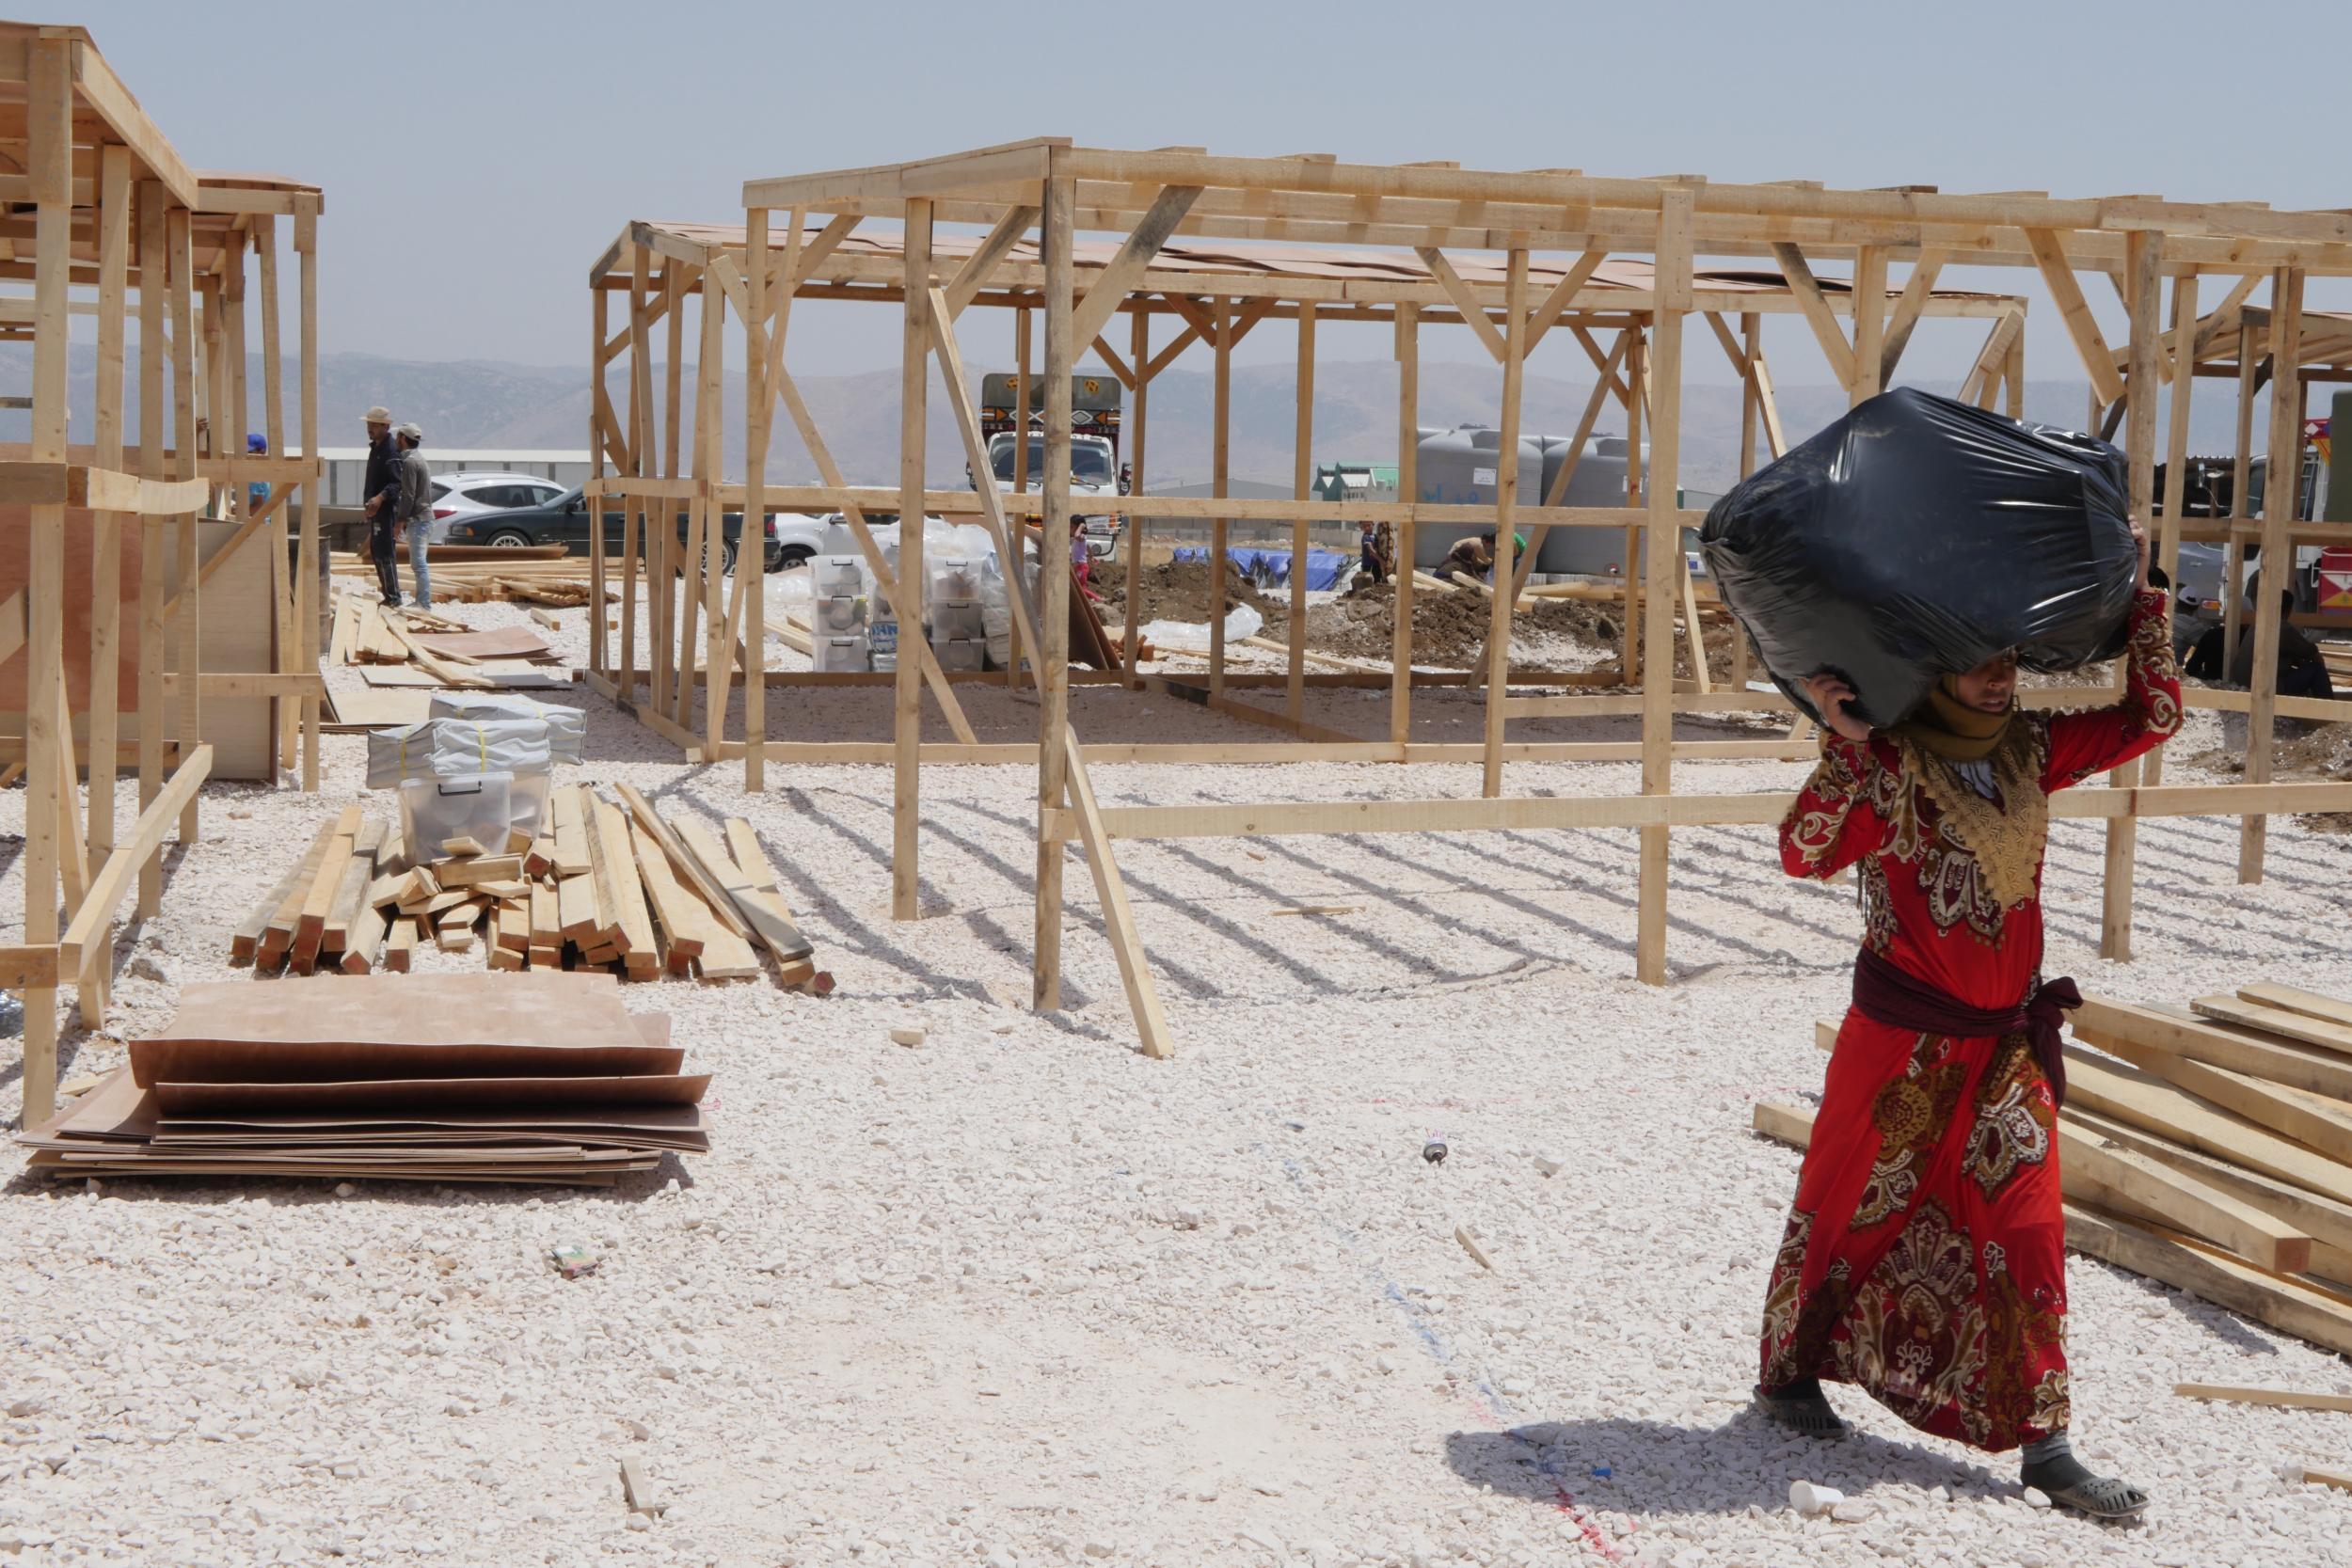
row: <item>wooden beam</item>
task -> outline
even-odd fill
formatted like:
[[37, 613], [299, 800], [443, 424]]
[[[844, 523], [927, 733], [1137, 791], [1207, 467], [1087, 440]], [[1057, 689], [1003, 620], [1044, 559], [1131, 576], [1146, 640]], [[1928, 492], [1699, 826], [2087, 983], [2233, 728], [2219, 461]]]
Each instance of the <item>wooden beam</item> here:
[[[2249, 784], [2267, 784], [2273, 774], [2277, 746], [2278, 652], [2282, 611], [2280, 603], [2292, 586], [2296, 552], [2287, 545], [2287, 529], [2296, 518], [2300, 499], [2303, 386], [2300, 370], [2305, 273], [2298, 266], [2280, 267], [2274, 277], [2268, 338], [2273, 370], [2267, 473], [2274, 478], [2265, 487], [2262, 550], [2254, 609], [2249, 717], [2244, 778]], [[2240, 883], [2259, 882], [2264, 875], [2267, 817], [2250, 815], [2242, 822], [2238, 874]], [[2244, 490], [2239, 490], [2234, 510], [2245, 512]], [[2225, 594], [2234, 597], [2235, 581], [2224, 585]]]
[[1608, 249], [1604, 246], [1588, 249], [1578, 259], [1533, 312], [1527, 324], [1523, 354], [1530, 355], [1588, 281], [1596, 268], [1607, 259]]
[[1111, 942], [1144, 1054], [1157, 1059], [1171, 1054], [1172, 1041], [1120, 872], [1111, 848], [1076, 734], [1065, 724], [1061, 737], [1071, 808], [1103, 910], [1105, 931]]
[[[925, 643], [924, 599], [928, 579], [923, 567], [924, 508], [931, 261], [932, 215], [929, 199], [910, 199], [905, 206], [904, 253], [905, 276], [898, 467], [900, 493], [897, 593], [889, 600], [899, 629], [894, 701], [895, 743], [892, 877], [893, 918], [907, 922], [919, 918], [921, 660], [908, 657], [907, 642]], [[993, 489], [993, 477], [983, 468], [975, 470], [975, 483]], [[1016, 574], [1020, 563], [1016, 557], [1006, 563]]]
[[[1673, 753], [1673, 594], [1684, 562], [1678, 517], [1678, 455], [1683, 363], [1684, 312], [1691, 307], [1693, 197], [1688, 188], [1668, 192], [1661, 213], [1657, 254], [1658, 313], [1653, 328], [1654, 419], [1645, 483], [1648, 511], [1645, 582], [1643, 757], [1644, 794], [1671, 796]], [[1669, 832], [1663, 824], [1640, 831], [1636, 978], [1656, 986], [1665, 982]], [[1692, 617], [1693, 653], [1705, 656]]]
[[1489, 316], [1487, 308], [1472, 292], [1440, 249], [1433, 247], [1417, 247], [1417, 253], [1460, 311], [1465, 324], [1469, 325], [1498, 363], [1504, 361], [1508, 351], [1504, 336]]
[[2103, 404], [2114, 403], [2125, 395], [2124, 382], [2082, 293], [2073, 267], [2056, 232], [2043, 229], [2028, 229], [2024, 231], [2037, 265], [2055, 300], [2093, 388]]
[[1040, 209], [1035, 206], [1016, 206], [1009, 208], [974, 253], [963, 263], [943, 292], [947, 306], [946, 321], [952, 323], [964, 309], [1002, 261], [1036, 223]]
[[1882, 389], [1891, 384], [1909, 340], [1928, 302], [1935, 281], [1949, 257], [1948, 251], [1923, 249], [1914, 266], [1885, 330], [1881, 354], [1879, 383]]
[[1786, 279], [1820, 347], [1834, 377], [1843, 388], [1853, 386], [1855, 370], [1854, 355], [1799, 245], [1788, 243], [1774, 243], [1772, 248]]
[[[1525, 317], [1529, 255], [1523, 247], [1508, 252], [1501, 421], [1496, 474], [1494, 579], [1499, 584], [1515, 585], [1515, 509], [1518, 498], [1521, 414], [1527, 322]], [[1482, 794], [1488, 799], [1499, 797], [1502, 788], [1505, 711], [1502, 701], [1508, 683], [1508, 659], [1515, 595], [1507, 591], [1495, 594], [1488, 604], [1487, 652], [1487, 696], [1484, 716], [1485, 754], [1482, 770]], [[1304, 626], [1295, 634], [1294, 645], [1304, 645]]]
[[1110, 261], [1101, 271], [1075, 309], [1072, 330], [1076, 343], [1091, 343], [1108, 324], [1110, 318], [1201, 194], [1198, 185], [1172, 185], [1163, 188]]
[[1061, 998], [1062, 850], [1044, 835], [1045, 821], [1065, 806], [1069, 768], [1068, 624], [1070, 576], [1071, 372], [1075, 358], [1073, 222], [1074, 182], [1068, 176], [1066, 155], [1058, 149], [1051, 155], [1043, 186], [1041, 240], [1046, 279], [1044, 293], [1044, 511], [1041, 545], [1042, 639], [1034, 648], [1040, 711], [1038, 792], [1040, 830], [1035, 863], [1035, 919], [1032, 957], [1032, 1004], [1040, 1010], [1059, 1009]]

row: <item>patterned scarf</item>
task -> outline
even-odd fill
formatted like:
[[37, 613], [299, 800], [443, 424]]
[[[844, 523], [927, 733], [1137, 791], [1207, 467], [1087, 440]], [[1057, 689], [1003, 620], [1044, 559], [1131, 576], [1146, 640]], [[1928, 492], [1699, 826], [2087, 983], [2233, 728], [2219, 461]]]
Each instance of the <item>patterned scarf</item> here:
[[1955, 676], [1947, 673], [1931, 689], [1922, 706], [1894, 727], [1895, 732], [1925, 751], [1955, 762], [1975, 762], [1986, 759], [1998, 745], [2015, 714], [2015, 705], [1998, 714], [1987, 713], [1960, 702]]
[[1986, 753], [1996, 786], [1996, 798], [1986, 799], [1961, 775], [1953, 761], [1926, 748], [1902, 725], [1895, 733], [1907, 775], [1917, 782], [1939, 813], [1942, 831], [1974, 857], [1989, 889], [2006, 910], [2032, 897], [2046, 842], [2049, 804], [2040, 780], [2042, 757], [2034, 725], [2009, 722], [2013, 713], [1999, 717], [2003, 729]]

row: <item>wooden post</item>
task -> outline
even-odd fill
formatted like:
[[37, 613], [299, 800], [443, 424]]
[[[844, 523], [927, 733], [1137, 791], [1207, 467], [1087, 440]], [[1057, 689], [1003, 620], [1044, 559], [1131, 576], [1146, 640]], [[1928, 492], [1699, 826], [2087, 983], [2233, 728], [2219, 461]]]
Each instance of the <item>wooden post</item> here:
[[[1017, 308], [1014, 318], [1016, 352], [1013, 463], [1013, 493], [1025, 495], [1030, 487], [1028, 407], [1032, 392], [1032, 322], [1029, 308]], [[1025, 655], [1018, 624], [1009, 625], [1008, 689], [1018, 689]], [[1025, 566], [1025, 551], [1016, 550], [1013, 561], [1000, 562], [1007, 576], [1009, 606], [1021, 590], [1019, 579]], [[993, 473], [974, 476], [979, 483], [994, 483]], [[1010, 532], [1017, 542], [1025, 531], [1017, 526]], [[1042, 657], [1040, 649], [1029, 655], [1033, 658]], [[1135, 596], [1131, 580], [1130, 600]]]
[[[1648, 343], [1642, 317], [1635, 317], [1626, 357], [1628, 433], [1627, 505], [1636, 509], [1645, 505], [1645, 465], [1643, 453], [1643, 420], [1641, 389], [1647, 380]], [[1645, 677], [1645, 649], [1639, 628], [1638, 597], [1642, 534], [1639, 525], [1629, 523], [1625, 530], [1622, 572], [1625, 592], [1620, 634], [1620, 669], [1624, 683], [1633, 686]]]
[[[1130, 494], [1141, 495], [1145, 483], [1145, 453], [1150, 371], [1150, 312], [1138, 305], [1131, 313], [1131, 354], [1136, 375], [1131, 423], [1128, 430]], [[1132, 684], [1137, 674], [1144, 536], [1147, 529], [1147, 518], [1131, 512], [1126, 517], [1127, 553], [1127, 584], [1122, 650], [1125, 673]]]
[[1880, 392], [1886, 296], [1887, 258], [1884, 248], [1874, 245], [1858, 246], [1851, 300], [1853, 313], [1853, 378], [1848, 388], [1851, 407]]
[[[1408, 515], [1397, 531], [1397, 567], [1393, 576], [1391, 708], [1390, 739], [1401, 748], [1409, 742], [1416, 530]], [[1397, 472], [1398, 500], [1409, 506], [1418, 500], [1418, 306], [1406, 304], [1396, 307], [1394, 353], [1399, 368]]]
[[[1216, 299], [1213, 404], [1213, 496], [1221, 499], [1229, 495], [1231, 398], [1231, 355], [1233, 340], [1233, 308], [1231, 300]], [[1209, 557], [1210, 691], [1213, 699], [1222, 700], [1225, 690], [1225, 606], [1228, 562], [1229, 519], [1220, 515], [1211, 520]]]
[[[2282, 617], [2281, 597], [2292, 589], [2294, 549], [2289, 536], [2299, 504], [2303, 384], [2299, 363], [2305, 272], [2300, 266], [2282, 266], [2274, 275], [2269, 335], [2272, 401], [2262, 535], [2261, 570], [2256, 596], [2245, 782], [2252, 785], [2270, 783], [2274, 764], [2278, 649]], [[2238, 879], [2249, 884], [2262, 880], [2266, 836], [2266, 816], [2251, 815], [2242, 821]]]
[[[195, 277], [191, 245], [191, 216], [186, 209], [167, 208], [165, 219], [173, 320], [175, 437], [174, 479], [196, 478], [199, 454], [196, 433], [199, 342], [194, 325]], [[193, 754], [201, 738], [200, 658], [201, 594], [198, 587], [199, 534], [196, 512], [180, 515], [177, 525], [179, 669], [183, 678], [175, 700], [183, 764]], [[177, 836], [183, 845], [193, 845], [200, 835], [199, 792], [192, 793], [182, 812]]]
[[2224, 628], [2223, 672], [2230, 670], [2243, 629], [2243, 606], [2246, 598], [2244, 542], [2237, 526], [2253, 518], [2249, 504], [2253, 430], [2253, 406], [2257, 389], [2258, 365], [2252, 327], [2242, 325], [2238, 333], [2235, 438], [2232, 497], [2225, 551], [2224, 581], [2220, 586]]
[[2013, 420], [2025, 418], [2025, 349], [2023, 328], [2013, 336], [2006, 356], [2006, 392], [2005, 414]]
[[[2125, 447], [2129, 515], [2150, 526], [2161, 347], [2158, 321], [2161, 287], [2162, 235], [2144, 230], [2126, 234], [2126, 265], [2129, 321]], [[2118, 963], [2130, 960], [2136, 863], [2137, 816], [2129, 813], [2106, 821], [2101, 956]], [[2128, 790], [2139, 782], [2140, 767], [2136, 759], [2109, 771], [2110, 786]]]
[[[592, 343], [588, 422], [590, 482], [601, 481], [606, 472], [606, 436], [602, 416], [607, 364], [605, 345], [609, 324], [609, 293], [598, 279], [591, 285]], [[608, 674], [605, 531], [602, 522], [605, 503], [601, 495], [584, 495], [582, 504], [586, 511], [590, 557], [589, 669], [598, 675]]]
[[[746, 451], [744, 528], [747, 535], [758, 538], [762, 553], [761, 575], [751, 579], [761, 587], [746, 594], [744, 650], [745, 724], [745, 790], [754, 794], [763, 790], [766, 737], [764, 600], [764, 483], [772, 406], [767, 377], [767, 296], [769, 209], [747, 210], [745, 261], [746, 298]], [[780, 335], [786, 325], [780, 314], [772, 330]], [[714, 736], [723, 736], [723, 723], [714, 728]], [[793, 283], [787, 275], [783, 287], [788, 291]]]
[[[687, 561], [690, 580], [700, 583], [703, 647], [706, 755], [716, 760], [723, 735], [732, 656], [729, 641], [731, 616], [723, 602], [725, 573], [723, 530], [724, 507], [710, 487], [699, 497], [703, 515], [702, 545]], [[703, 316], [695, 408], [696, 470], [713, 488], [723, 481], [723, 404], [727, 296], [706, 274], [701, 295]], [[764, 534], [759, 519], [746, 511], [739, 526], [735, 580], [738, 591], [756, 594], [765, 578]], [[691, 603], [683, 610], [678, 658], [678, 723], [691, 729], [696, 612]]]
[[[89, 753], [87, 840], [93, 861], [103, 861], [114, 847], [119, 754], [121, 530], [126, 520], [123, 513], [101, 512], [93, 518], [88, 732]], [[95, 214], [100, 267], [95, 391], [95, 465], [118, 472], [124, 467], [122, 428], [126, 293], [131, 223], [128, 148], [109, 145], [100, 151], [100, 207]]]
[[[286, 455], [282, 365], [282, 322], [276, 219], [273, 214], [256, 214], [251, 221], [260, 291], [261, 348], [263, 362], [262, 424], [268, 453], [275, 460]], [[300, 596], [289, 546], [289, 524], [295, 514], [281, 504], [266, 524], [268, 545], [272, 551], [272, 580], [284, 582], [284, 593], [273, 595], [280, 619], [273, 666], [278, 673], [294, 673], [300, 670], [300, 645], [296, 609]], [[300, 703], [293, 698], [276, 698], [271, 704], [285, 768], [292, 770], [302, 735]], [[268, 499], [273, 501], [285, 482], [272, 482]], [[238, 450], [245, 446], [245, 433], [238, 433]]]
[[[923, 613], [926, 592], [923, 546], [926, 438], [932, 211], [930, 200], [917, 198], [906, 203], [904, 250], [905, 279], [899, 467], [900, 498], [896, 603], [898, 646], [895, 675], [893, 914], [898, 920], [914, 920], [919, 915], [918, 854], [920, 801], [921, 663], [915, 646], [925, 639]], [[1063, 486], [1067, 486], [1067, 423], [1069, 366], [1061, 366], [1060, 396], [1065, 413]]]
[[[1073, 327], [1074, 278], [1073, 238], [1074, 181], [1066, 173], [1065, 153], [1054, 150], [1043, 188], [1041, 239], [1045, 268], [1045, 447], [1040, 609], [1042, 647], [1037, 650], [1036, 672], [1041, 706], [1036, 925], [1033, 946], [1033, 1006], [1043, 1010], [1059, 1009], [1063, 847], [1049, 831], [1050, 821], [1064, 807], [1068, 780], [1068, 664], [1071, 372], [1075, 356]], [[1025, 406], [1021, 445], [1025, 448]]]
[[[655, 640], [660, 648], [655, 705], [670, 711], [674, 722], [688, 729], [693, 683], [695, 621], [702, 597], [701, 558], [707, 551], [711, 524], [707, 495], [697, 495], [687, 503], [688, 535], [682, 569], [687, 575], [682, 594], [671, 574], [661, 574]], [[662, 284], [666, 350], [663, 370], [661, 474], [675, 480], [682, 471], [684, 311], [687, 291], [679, 261], [665, 258]], [[702, 465], [712, 413], [706, 405], [706, 364], [711, 354], [710, 327], [714, 318], [723, 321], [723, 293], [706, 272], [698, 276], [695, 293], [702, 323], [698, 350], [693, 475], [715, 483], [719, 474]], [[666, 497], [662, 503], [667, 522], [668, 515], [676, 504]]]
[[[1742, 408], [1739, 474], [1742, 480], [1756, 472], [1757, 466], [1756, 428], [1761, 413], [1761, 315], [1756, 312], [1743, 312], [1740, 317], [1740, 344], [1745, 364], [1742, 376]], [[1744, 629], [1735, 623], [1730, 633], [1732, 643], [1731, 689], [1736, 691], [1745, 690], [1749, 678], [1749, 639]]]
[[1526, 302], [1529, 253], [1523, 246], [1508, 251], [1505, 293], [1504, 353], [1496, 477], [1496, 536], [1487, 640], [1487, 688], [1484, 717], [1483, 794], [1488, 799], [1501, 796], [1502, 782], [1502, 748], [1516, 580], [1514, 525], [1517, 501], [1526, 329]]
[[[318, 405], [319, 377], [317, 329], [317, 197], [300, 192], [295, 198], [294, 242], [299, 271], [299, 419], [302, 451], [313, 472], [302, 482], [299, 560], [297, 565], [296, 610], [299, 668], [305, 674], [316, 674], [320, 669], [319, 602], [324, 560], [319, 531], [323, 462], [319, 456]], [[319, 787], [320, 697], [311, 692], [301, 699], [304, 791], [315, 794]], [[591, 618], [601, 624], [600, 604]]]
[[[2195, 271], [2185, 271], [2175, 278], [2172, 293], [2172, 357], [2165, 488], [2161, 518], [2153, 522], [2156, 563], [2171, 585], [2166, 590], [2168, 600], [2177, 594], [2180, 547], [2185, 518], [2189, 420], [2194, 380], [2194, 341], [2198, 325], [2199, 279]], [[2153, 786], [2162, 783], [2166, 747], [2158, 747], [2142, 759], [2142, 784]]]
[[[72, 737], [63, 703], [64, 507], [46, 502], [31, 507], [25, 591], [26, 714], [24, 934], [28, 946], [56, 945], [60, 935], [58, 903], [61, 816], [77, 809], [62, 784], [72, 777]], [[66, 462], [72, 199], [72, 40], [43, 37], [27, 41], [27, 180], [36, 203], [31, 457], [37, 464]], [[55, 983], [24, 990], [23, 1129], [46, 1119], [55, 1108], [57, 1030]]]
[[[648, 287], [649, 257], [644, 244], [632, 245], [632, 275], [628, 299], [630, 356], [627, 450], [628, 478], [640, 478], [647, 473], [646, 411], [642, 388], [644, 385], [647, 350], [644, 307]], [[623, 498], [623, 546], [618, 689], [623, 706], [634, 708], [637, 683], [636, 640], [640, 559], [640, 529], [644, 507], [641, 496], [625, 491]]]
[[[1302, 515], [1293, 521], [1286, 712], [1293, 724], [1303, 722], [1307, 629], [1307, 565], [1310, 544], [1310, 520]], [[1315, 304], [1305, 300], [1298, 306], [1294, 499], [1305, 502], [1311, 496], [1312, 471]]]
[[[139, 424], [142, 477], [159, 480], [167, 477], [164, 395], [167, 307], [170, 292], [167, 272], [165, 214], [167, 198], [161, 182], [144, 181], [138, 195], [140, 356], [139, 374]], [[163, 675], [166, 659], [165, 587], [166, 524], [161, 517], [140, 516], [141, 552], [138, 676], [138, 800], [143, 814], [163, 787]], [[136, 910], [141, 919], [151, 918], [160, 910], [161, 855], [156, 853], [141, 863]]]
[[[1686, 188], [1663, 193], [1655, 265], [1656, 313], [1652, 363], [1652, 453], [1645, 480], [1647, 505], [1644, 638], [1646, 661], [1643, 685], [1643, 793], [1672, 794], [1673, 660], [1673, 597], [1682, 562], [1678, 514], [1678, 449], [1684, 312], [1691, 308], [1692, 284], [1692, 196]], [[1636, 978], [1652, 986], [1665, 983], [1669, 832], [1663, 825], [1640, 829]]]

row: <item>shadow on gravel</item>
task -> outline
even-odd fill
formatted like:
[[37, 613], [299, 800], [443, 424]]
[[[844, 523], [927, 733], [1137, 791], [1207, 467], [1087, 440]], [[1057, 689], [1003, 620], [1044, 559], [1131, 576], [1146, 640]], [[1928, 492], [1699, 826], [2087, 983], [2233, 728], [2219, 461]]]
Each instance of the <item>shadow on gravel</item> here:
[[1788, 1434], [1745, 1410], [1717, 1428], [1705, 1429], [1619, 1418], [1531, 1424], [1501, 1432], [1454, 1432], [1446, 1443], [1449, 1466], [1467, 1483], [1539, 1503], [1567, 1503], [1635, 1515], [1787, 1510], [1790, 1481], [1802, 1479], [1831, 1485], [1857, 1498], [1883, 1485], [1925, 1493], [1939, 1484], [1959, 1495], [1997, 1496], [2019, 1490], [2009, 1460], [1994, 1459], [1997, 1468], [1913, 1443], [1889, 1441], [1860, 1433], [1834, 1442]]

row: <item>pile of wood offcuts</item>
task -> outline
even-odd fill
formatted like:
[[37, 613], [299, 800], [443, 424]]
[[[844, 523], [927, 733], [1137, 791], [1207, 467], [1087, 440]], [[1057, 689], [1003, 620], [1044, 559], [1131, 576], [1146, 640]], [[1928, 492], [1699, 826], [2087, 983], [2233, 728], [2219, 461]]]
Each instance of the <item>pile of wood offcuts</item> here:
[[655, 1169], [665, 1152], [707, 1152], [700, 1106], [709, 1076], [686, 1074], [666, 1015], [628, 1013], [609, 974], [554, 973], [512, 978], [477, 974], [255, 989], [229, 982], [190, 985], [167, 1026], [129, 1045], [130, 1061], [18, 1142], [34, 1148], [30, 1169], [54, 1178], [224, 1175], [612, 1185], [620, 1174]]
[[[560, 608], [587, 606], [594, 593], [589, 559], [571, 556], [563, 546], [522, 548], [441, 546], [429, 550], [428, 568], [434, 598], [457, 602], [483, 602], [500, 600]], [[333, 576], [363, 582], [372, 590], [376, 577], [373, 564], [365, 554], [338, 552], [329, 559]], [[618, 590], [607, 587], [606, 602], [618, 601]], [[407, 557], [405, 546], [398, 551], [399, 562], [405, 567]], [[617, 578], [620, 562], [614, 562], [608, 569]]]
[[246, 916], [231, 936], [230, 958], [266, 973], [408, 971], [416, 949], [484, 954], [492, 972], [604, 970], [631, 980], [675, 975], [713, 982], [761, 977], [760, 948], [773, 958], [781, 984], [822, 995], [833, 990], [780, 895], [775, 873], [746, 821], [728, 818], [722, 836], [692, 818], [663, 819], [637, 789], [621, 784], [619, 806], [582, 784], [554, 788], [544, 836], [515, 835], [494, 847], [464, 838], [411, 847], [403, 843], [399, 823], [349, 807], [321, 830], [308, 852]]
[[[2070, 1247], [2184, 1291], [2340, 1354], [2352, 1354], [2352, 1002], [2278, 985], [2258, 984], [2180, 1006], [2126, 1005], [2093, 997], [2069, 1016], [2076, 1044], [2067, 1046], [2067, 1093], [2055, 1128]], [[1806, 1110], [1760, 1102], [1753, 1119], [1757, 1132], [1802, 1147], [1809, 1140], [1813, 1116]], [[1834, 1045], [1836, 1026], [1822, 1022], [1817, 1031], [1824, 1050]]]

